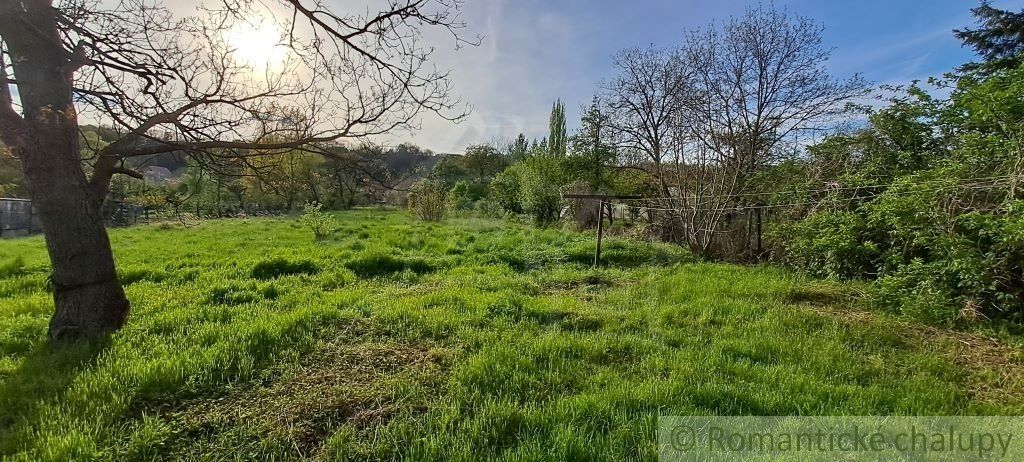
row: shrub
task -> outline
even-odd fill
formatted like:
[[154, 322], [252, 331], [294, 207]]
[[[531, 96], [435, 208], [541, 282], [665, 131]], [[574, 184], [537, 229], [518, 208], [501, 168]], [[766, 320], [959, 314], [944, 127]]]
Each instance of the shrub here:
[[830, 212], [813, 215], [776, 233], [785, 242], [787, 263], [810, 274], [821, 277], [854, 278], [860, 277], [877, 278], [872, 294], [875, 305], [927, 322], [948, 325], [960, 320], [969, 321], [978, 318], [1024, 320], [1024, 246], [1024, 202], [1019, 202], [988, 211], [960, 212], [941, 205], [957, 201], [952, 192], [914, 186], [900, 180], [884, 194], [862, 206], [855, 212]]
[[949, 271], [941, 264], [924, 262], [920, 260], [916, 260], [880, 278], [873, 287], [872, 300], [878, 307], [891, 311], [904, 314], [922, 321], [937, 324], [949, 324], [955, 319], [960, 307], [966, 306], [965, 298], [956, 294], [950, 287], [951, 278], [956, 279], [956, 271]]
[[518, 214], [523, 212], [521, 200], [521, 178], [522, 164], [517, 164], [499, 173], [491, 182], [489, 197], [496, 207], [507, 213]]
[[504, 217], [509, 212], [507, 212], [495, 202], [489, 199], [485, 199], [476, 202], [474, 206], [475, 212], [485, 217], [498, 218]]
[[473, 205], [473, 198], [471, 197], [470, 184], [464, 181], [459, 181], [447, 192], [447, 204], [449, 209], [453, 211], [464, 211], [471, 210]]
[[304, 205], [304, 211], [300, 219], [302, 223], [313, 231], [315, 240], [321, 240], [327, 237], [333, 230], [334, 220], [330, 215], [322, 210], [322, 204], [315, 202], [311, 202]]
[[853, 212], [825, 212], [812, 215], [803, 221], [780, 228], [772, 234], [771, 239], [785, 241], [786, 249], [784, 260], [790, 265], [804, 272], [817, 277], [847, 279], [867, 277], [875, 273], [875, 263], [879, 257], [879, 251], [876, 245], [867, 238], [868, 227], [863, 217]]
[[562, 206], [561, 188], [564, 184], [563, 159], [543, 156], [535, 156], [525, 161], [521, 177], [521, 201], [524, 211], [531, 215], [536, 225], [543, 227], [550, 225], [558, 220]]
[[438, 181], [425, 179], [417, 182], [413, 185], [408, 195], [408, 204], [409, 208], [418, 219], [426, 221], [440, 221], [444, 219], [447, 210], [445, 189], [442, 183]]
[[932, 322], [948, 323], [959, 319], [970, 320], [977, 317], [1008, 319], [1019, 322], [1024, 318], [1024, 281], [1019, 276], [1024, 273], [1024, 218], [1014, 211], [1020, 209], [1019, 203], [995, 214], [975, 212], [956, 217], [951, 227], [935, 229], [929, 233], [915, 233], [916, 239], [898, 242], [917, 255], [925, 255], [906, 262], [901, 261], [896, 251], [887, 263], [889, 268], [879, 280], [876, 300], [878, 304]]

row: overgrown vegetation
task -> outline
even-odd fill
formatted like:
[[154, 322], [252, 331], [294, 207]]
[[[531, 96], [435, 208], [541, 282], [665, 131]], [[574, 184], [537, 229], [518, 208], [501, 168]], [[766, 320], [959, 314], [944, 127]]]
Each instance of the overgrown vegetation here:
[[[705, 258], [746, 262], [769, 260], [823, 278], [870, 280], [874, 304], [938, 325], [968, 324], [991, 319], [1024, 321], [1024, 224], [1021, 218], [1021, 182], [1024, 177], [1024, 70], [1019, 57], [1024, 16], [984, 4], [974, 10], [979, 27], [955, 33], [986, 60], [969, 64], [927, 84], [881, 88], [873, 92], [884, 104], [862, 106], [868, 85], [857, 77], [844, 80], [831, 77], [823, 65], [830, 52], [821, 46], [821, 27], [809, 19], [764, 4], [710, 28], [691, 31], [679, 47], [625, 49], [613, 57], [615, 76], [605, 82], [583, 114], [579, 130], [565, 142], [564, 107], [557, 101], [551, 110], [549, 136], [529, 143], [523, 135], [496, 148], [509, 160], [507, 169], [493, 168], [491, 177], [475, 176], [471, 180], [488, 186], [485, 195], [469, 195], [469, 183], [447, 181], [457, 169], [444, 170], [453, 209], [482, 209], [496, 215], [525, 213], [537, 226], [548, 227], [565, 217], [568, 206], [575, 205], [578, 225], [596, 225], [596, 205], [562, 201], [565, 191], [645, 196], [650, 199], [618, 203], [621, 216], [630, 211], [642, 225], [636, 232], [683, 245]], [[808, 146], [801, 133], [832, 132], [820, 142]], [[835, 123], [855, 120], [840, 130]], [[783, 73], [764, 72], [764, 68], [781, 69]]]
[[419, 219], [426, 221], [439, 221], [443, 220], [447, 212], [448, 205], [448, 197], [443, 185], [435, 181], [426, 180], [422, 180], [413, 185], [408, 195], [408, 206]]
[[656, 414], [774, 415], [781, 414], [887, 415], [1018, 414], [1024, 410], [1019, 343], [993, 330], [977, 336], [923, 327], [882, 312], [861, 312], [850, 295], [851, 286], [807, 280], [777, 269], [698, 263], [680, 246], [612, 238], [606, 242], [606, 268], [592, 269], [593, 236], [480, 219], [452, 218], [444, 223], [424, 223], [399, 212], [351, 211], [337, 217], [339, 231], [316, 243], [299, 220], [270, 218], [206, 221], [192, 227], [150, 225], [111, 232], [133, 311], [129, 323], [106, 342], [55, 347], [45, 341], [51, 309], [46, 251], [39, 237], [0, 243], [0, 410], [0, 455], [25, 461], [184, 459], [464, 460], [486, 458], [560, 460], [654, 460]]
[[[112, 232], [119, 279], [104, 278], [133, 302], [128, 324], [108, 338], [65, 343], [46, 341], [55, 292], [81, 287], [58, 280], [38, 237], [0, 243], [0, 455], [9, 460], [280, 460], [303, 459], [370, 460], [653, 460], [657, 415], [929, 415], [1020, 414], [1024, 409], [1020, 325], [1024, 318], [1024, 69], [1020, 57], [1024, 16], [984, 5], [975, 10], [981, 28], [956, 33], [986, 58], [926, 84], [878, 90], [885, 104], [860, 107], [867, 83], [829, 75], [819, 24], [768, 5], [686, 35], [678, 47], [625, 49], [613, 56], [613, 71], [584, 110], [578, 132], [567, 134], [564, 102], [553, 103], [546, 137], [469, 146], [462, 155], [436, 155], [407, 144], [388, 150], [335, 143], [296, 146], [275, 127], [260, 143], [276, 147], [237, 159], [183, 155], [168, 138], [162, 155], [125, 156], [118, 170], [155, 166], [145, 183], [117, 178], [103, 204], [110, 219], [133, 207], [166, 215], [233, 216], [256, 212], [290, 212], [305, 203], [301, 217], [165, 222]], [[646, 196], [615, 204], [599, 267], [593, 267], [593, 234], [566, 231], [566, 212], [573, 211], [581, 228], [596, 224], [597, 201], [577, 205], [562, 199], [567, 192]], [[25, 192], [17, 160], [0, 156], [0, 194]], [[84, 127], [80, 136], [98, 153], [122, 135], [100, 127]], [[326, 211], [369, 203], [407, 206], [405, 211]], [[712, 263], [721, 260], [772, 263], [797, 270]], [[831, 133], [810, 146], [800, 133]], [[300, 125], [302, 117], [274, 118]]]
[[[761, 4], [722, 22], [688, 31], [675, 46], [624, 49], [612, 56], [609, 75], [583, 110], [578, 130], [568, 134], [564, 102], [553, 102], [545, 136], [471, 145], [460, 155], [438, 155], [406, 143], [389, 149], [333, 143], [317, 147], [326, 157], [295, 148], [279, 149], [213, 168], [179, 151], [125, 159], [124, 168], [150, 168], [146, 182], [116, 176], [104, 206], [111, 221], [132, 222], [124, 215], [229, 216], [248, 213], [289, 212], [306, 202], [333, 209], [373, 203], [406, 205], [425, 221], [439, 221], [449, 215], [522, 216], [540, 227], [554, 227], [572, 211], [580, 227], [596, 225], [596, 205], [562, 200], [564, 192], [644, 196], [648, 199], [617, 204], [619, 216], [631, 215], [638, 226], [628, 232], [682, 245], [704, 258], [745, 263], [771, 261], [822, 278], [871, 280], [875, 304], [937, 324], [967, 324], [988, 319], [1024, 320], [1024, 245], [1020, 183], [1024, 175], [1024, 72], [1020, 60], [1024, 15], [983, 4], [973, 10], [979, 24], [954, 33], [982, 58], [926, 84], [875, 90], [883, 105], [860, 106], [870, 85], [857, 77], [833, 77], [824, 65], [832, 50], [822, 45], [822, 25], [788, 10]], [[0, 154], [0, 192], [25, 193], [17, 159]], [[82, 126], [82, 146], [102, 150], [121, 135], [110, 128]], [[306, 208], [305, 223], [321, 241], [331, 229], [322, 212]], [[832, 133], [810, 146], [803, 133]]]
[[[779, 229], [778, 240], [784, 250], [780, 258], [796, 267], [821, 277], [876, 279], [874, 297], [876, 304], [938, 324], [969, 323], [990, 318], [1024, 321], [1024, 220], [1019, 186], [1024, 174], [1024, 67], [1008, 62], [1009, 44], [1000, 41], [998, 50], [982, 54], [992, 61], [973, 64], [942, 79], [932, 79], [929, 86], [949, 94], [939, 99], [924, 85], [893, 89], [887, 107], [869, 113], [869, 123], [862, 129], [833, 136], [810, 148], [808, 158], [791, 161], [768, 173], [775, 183], [796, 192], [776, 197], [780, 201], [814, 204], [813, 211], [797, 215], [796, 221]], [[964, 35], [976, 47], [994, 46], [981, 37], [1012, 33], [988, 29]], [[1024, 16], [1008, 15], [1007, 22], [987, 22], [988, 27], [1018, 28]], [[994, 9], [986, 6], [975, 11], [989, 20]], [[823, 184], [842, 185], [829, 190], [816, 187]]]

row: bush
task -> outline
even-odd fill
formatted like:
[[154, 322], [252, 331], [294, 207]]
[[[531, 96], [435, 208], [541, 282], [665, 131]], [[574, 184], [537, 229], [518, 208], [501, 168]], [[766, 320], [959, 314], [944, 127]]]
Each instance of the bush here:
[[813, 215], [776, 233], [785, 244], [787, 263], [807, 273], [821, 277], [854, 278], [877, 278], [873, 291], [873, 301], [877, 306], [930, 323], [945, 324], [984, 318], [1020, 321], [1024, 320], [1024, 243], [1024, 201], [983, 212], [959, 212], [940, 205], [956, 201], [948, 191], [908, 186], [900, 180], [887, 192], [862, 206], [855, 212], [830, 212]]
[[523, 169], [521, 177], [521, 201], [524, 211], [531, 215], [535, 224], [542, 227], [550, 225], [558, 220], [562, 206], [561, 188], [564, 184], [563, 159], [543, 156], [535, 156], [523, 162]]
[[442, 221], [447, 213], [446, 194], [443, 183], [435, 180], [429, 180], [425, 179], [417, 182], [413, 185], [408, 195], [408, 204], [409, 208], [418, 219], [426, 221]]
[[921, 256], [907, 262], [901, 262], [896, 254], [887, 261], [889, 268], [879, 280], [876, 300], [879, 304], [931, 322], [948, 323], [955, 320], [970, 320], [978, 317], [1007, 319], [1018, 322], [1024, 320], [1024, 280], [1020, 276], [1024, 271], [1024, 220], [1016, 210], [1022, 209], [1019, 203], [995, 214], [975, 212], [957, 216], [949, 228], [936, 228], [930, 233], [916, 233], [917, 238], [906, 242], [896, 241]]
[[315, 202], [311, 202], [304, 205], [304, 211], [300, 219], [302, 223], [313, 231], [315, 240], [321, 240], [330, 235], [333, 231], [334, 219], [327, 213], [322, 211], [322, 204]]
[[956, 279], [956, 271], [948, 271], [939, 263], [925, 263], [920, 260], [916, 260], [877, 280], [872, 291], [872, 300], [877, 307], [903, 314], [922, 321], [935, 324], [949, 324], [955, 319], [961, 307], [967, 306], [964, 297], [958, 295], [950, 286], [951, 279]]
[[523, 212], [521, 200], [521, 178], [522, 164], [516, 164], [496, 175], [490, 184], [490, 189], [489, 198], [495, 205], [506, 213], [519, 214]]
[[464, 211], [471, 210], [473, 206], [473, 198], [471, 197], [470, 184], [464, 181], [459, 181], [447, 192], [447, 204], [449, 209], [453, 211]]
[[474, 206], [474, 211], [479, 214], [486, 217], [497, 218], [505, 217], [508, 213], [496, 203], [489, 199], [485, 199], [476, 202]]
[[801, 222], [782, 227], [772, 233], [770, 239], [783, 242], [786, 248], [784, 259], [787, 264], [816, 277], [847, 279], [869, 277], [876, 273], [875, 264], [880, 255], [878, 248], [868, 237], [868, 227], [862, 215], [851, 212], [825, 212], [812, 215]]

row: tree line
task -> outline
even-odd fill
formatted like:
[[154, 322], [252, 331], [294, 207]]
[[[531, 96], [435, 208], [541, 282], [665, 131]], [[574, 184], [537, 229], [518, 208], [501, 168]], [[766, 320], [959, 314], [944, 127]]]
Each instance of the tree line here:
[[528, 143], [524, 136], [488, 147], [505, 155], [507, 168], [494, 176], [490, 202], [481, 204], [486, 208], [497, 207], [508, 213], [527, 212], [541, 226], [556, 221], [564, 206], [559, 193], [566, 191], [648, 196], [655, 199], [645, 207], [670, 210], [658, 221], [660, 235], [706, 255], [724, 255], [716, 238], [729, 217], [727, 209], [755, 204], [747, 195], [757, 191], [757, 174], [797, 155], [810, 136], [832, 128], [848, 115], [848, 104], [867, 93], [867, 83], [857, 75], [844, 80], [833, 78], [824, 66], [830, 52], [821, 45], [821, 27], [809, 19], [769, 6], [758, 6], [721, 24], [686, 32], [680, 46], [631, 48], [616, 53], [611, 61], [615, 75], [600, 84], [591, 102], [583, 108], [579, 131], [566, 137], [564, 103], [556, 100], [551, 111], [548, 136]]
[[468, 157], [489, 153], [492, 176], [454, 179], [438, 173], [418, 191], [443, 188], [453, 208], [495, 214], [526, 214], [541, 227], [554, 224], [569, 211], [578, 218], [580, 205], [561, 200], [567, 191], [643, 196], [648, 199], [622, 202], [619, 206], [646, 213], [651, 236], [676, 242], [709, 259], [767, 260], [820, 277], [871, 280], [872, 303], [928, 321], [948, 324], [1003, 319], [1019, 322], [1024, 314], [1024, 221], [1021, 182], [1024, 178], [1024, 34], [1024, 14], [1000, 10], [985, 3], [973, 10], [978, 26], [953, 32], [983, 58], [925, 82], [874, 88], [858, 76], [837, 80], [824, 69], [830, 51], [821, 45], [821, 26], [806, 18], [763, 5], [718, 25], [688, 32], [680, 46], [633, 48], [617, 52], [612, 62], [616, 75], [600, 84], [591, 103], [583, 108], [579, 131], [564, 137], [564, 108], [556, 101], [547, 137], [529, 142], [523, 137], [476, 148]]

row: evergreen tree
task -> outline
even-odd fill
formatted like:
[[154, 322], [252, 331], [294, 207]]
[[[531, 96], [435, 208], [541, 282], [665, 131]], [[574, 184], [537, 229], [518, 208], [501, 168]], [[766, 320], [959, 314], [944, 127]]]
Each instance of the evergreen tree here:
[[567, 149], [567, 136], [565, 118], [565, 109], [564, 104], [559, 98], [553, 105], [550, 117], [549, 126], [548, 149], [550, 156], [561, 158], [565, 157]]
[[581, 117], [581, 126], [579, 131], [571, 137], [572, 153], [572, 169], [575, 175], [587, 183], [593, 191], [610, 190], [613, 185], [610, 166], [614, 165], [617, 159], [617, 152], [614, 147], [605, 141], [607, 136], [605, 129], [608, 123], [608, 115], [602, 112], [598, 101], [595, 97]]
[[509, 156], [511, 162], [518, 162], [528, 157], [530, 149], [530, 145], [524, 134], [520, 133], [518, 136], [509, 148], [508, 156]]
[[[999, 68], [1017, 67], [1021, 61], [1019, 57], [1024, 51], [1024, 11], [1017, 13], [995, 8], [986, 0], [978, 7], [972, 9], [972, 13], [978, 21], [979, 27], [975, 29], [966, 29], [954, 31], [955, 36], [972, 48], [989, 64]], [[978, 66], [967, 65], [967, 69]]]

